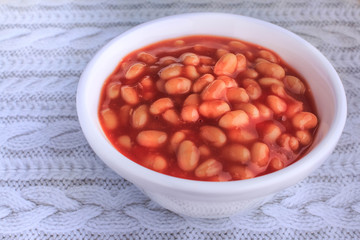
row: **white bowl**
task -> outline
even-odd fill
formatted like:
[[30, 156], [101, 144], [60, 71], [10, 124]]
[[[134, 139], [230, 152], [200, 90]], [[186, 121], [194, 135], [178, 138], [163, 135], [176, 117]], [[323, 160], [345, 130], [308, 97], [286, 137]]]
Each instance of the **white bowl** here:
[[[87, 66], [82, 75], [78, 86], [77, 99], [77, 108], [79, 120], [85, 136], [93, 150], [106, 164], [120, 175], [134, 184], [153, 200], [168, 209], [177, 213], [194, 217], [209, 218], [225, 217], [257, 207], [270, 199], [273, 194], [285, 188], [295, 184], [307, 176], [324, 162], [336, 146], [345, 124], [347, 107], [344, 89], [338, 75], [327, 59], [313, 46], [298, 36], [278, 26], [256, 19], [237, 15], [218, 13], [195, 13], [166, 17], [137, 26], [115, 38], [100, 50]], [[265, 47], [274, 51], [305, 78], [313, 92], [318, 114], [320, 120], [318, 131], [310, 150], [302, 159], [283, 169], [273, 173], [247, 180], [224, 182], [208, 182], [189, 180], [168, 176], [145, 168], [128, 159], [116, 150], [107, 139], [100, 125], [98, 118], [98, 111], [99, 97], [104, 81], [114, 70], [123, 57], [134, 50], [165, 39], [179, 37], [188, 35], [213, 35], [231, 37], [257, 44]]]

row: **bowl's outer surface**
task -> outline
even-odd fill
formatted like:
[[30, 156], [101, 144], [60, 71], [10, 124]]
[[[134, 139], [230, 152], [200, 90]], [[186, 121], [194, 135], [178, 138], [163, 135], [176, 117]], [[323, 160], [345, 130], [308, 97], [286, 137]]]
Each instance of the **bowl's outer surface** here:
[[[85, 69], [79, 82], [77, 96], [77, 108], [79, 120], [83, 131], [89, 143], [97, 155], [110, 167], [123, 177], [132, 182], [146, 193], [154, 200], [169, 209], [182, 214], [198, 217], [224, 217], [257, 206], [272, 194], [296, 183], [308, 175], [316, 168], [330, 155], [338, 140], [344, 127], [346, 118], [346, 99], [343, 86], [336, 72], [327, 59], [313, 46], [298, 36], [278, 26], [252, 18], [237, 15], [218, 13], [194, 13], [166, 17], [140, 25], [124, 33], [111, 41], [99, 51]], [[107, 139], [102, 130], [97, 115], [99, 97], [103, 83], [112, 72], [125, 55], [137, 49], [161, 40], [190, 35], [213, 35], [231, 37], [257, 44], [274, 51], [306, 79], [313, 93], [320, 121], [320, 126], [310, 152], [300, 160], [282, 170], [263, 176], [248, 180], [225, 182], [206, 182], [181, 179], [161, 174], [143, 167], [126, 158], [115, 149]]]

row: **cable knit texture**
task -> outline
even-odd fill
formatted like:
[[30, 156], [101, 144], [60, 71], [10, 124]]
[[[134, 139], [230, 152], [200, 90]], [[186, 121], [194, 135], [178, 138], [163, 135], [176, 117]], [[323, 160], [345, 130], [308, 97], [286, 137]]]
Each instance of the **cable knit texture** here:
[[[152, 0], [148, 1], [136, 0], [109, 1], [99, 0], [46, 0], [0, 0], [0, 209], [0, 238], [7, 239], [241, 239], [360, 239], [360, 103], [360, 2], [356, 0], [269, 0], [227, 0], [221, 1], [199, 0]], [[164, 209], [151, 201], [130, 183], [113, 172], [92, 152], [81, 131], [76, 115], [75, 98], [77, 83], [83, 69], [95, 53], [111, 39], [130, 28], [146, 21], [173, 14], [200, 11], [212, 11], [234, 13], [262, 19], [284, 27], [306, 39], [321, 51], [331, 62], [339, 73], [346, 90], [348, 101], [348, 120], [343, 134], [333, 154], [321, 167], [300, 183], [276, 194], [270, 202], [241, 216], [211, 220], [197, 219], [181, 216]]]

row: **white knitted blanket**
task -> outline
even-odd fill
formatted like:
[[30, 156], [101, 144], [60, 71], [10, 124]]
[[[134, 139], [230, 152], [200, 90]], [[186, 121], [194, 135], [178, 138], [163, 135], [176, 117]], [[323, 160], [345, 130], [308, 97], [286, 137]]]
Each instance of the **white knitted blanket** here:
[[[360, 239], [360, 113], [360, 2], [356, 0], [263, 0], [227, 0], [221, 1], [199, 0], [152, 0], [148, 1], [136, 0], [109, 1], [97, 0], [25, 0], [0, 0], [0, 87], [0, 238], [5, 239], [241, 239]], [[130, 183], [114, 173], [93, 153], [82, 134], [77, 118], [75, 106], [76, 87], [80, 74], [95, 52], [115, 36], [140, 23], [163, 16], [196, 11], [214, 11], [241, 14], [272, 22], [298, 34], [318, 48], [331, 62], [339, 73], [346, 90], [348, 101], [348, 120], [342, 137], [332, 156], [316, 171], [300, 183], [277, 194], [273, 200], [243, 216], [211, 220], [195, 219], [177, 215], [162, 208], [147, 198]]]

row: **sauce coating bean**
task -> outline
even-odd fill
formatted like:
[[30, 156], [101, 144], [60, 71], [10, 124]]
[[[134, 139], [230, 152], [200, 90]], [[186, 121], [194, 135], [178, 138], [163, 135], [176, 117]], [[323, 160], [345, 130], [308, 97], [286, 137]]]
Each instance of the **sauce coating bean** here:
[[218, 60], [214, 67], [214, 73], [217, 75], [232, 75], [235, 71], [237, 67], [237, 59], [235, 55], [231, 53], [226, 53]]
[[232, 144], [230, 145], [224, 149], [224, 154], [230, 161], [237, 162], [243, 164], [247, 164], [251, 157], [249, 149], [243, 145], [239, 144]]
[[135, 63], [135, 64], [131, 66], [128, 70], [125, 75], [125, 78], [129, 80], [132, 80], [140, 76], [145, 70], [146, 65], [142, 63]]
[[152, 154], [146, 158], [145, 165], [149, 168], [159, 172], [161, 172], [165, 170], [167, 168], [168, 164], [165, 158], [159, 155], [156, 155]]
[[184, 65], [180, 64], [174, 63], [164, 68], [159, 72], [160, 78], [166, 80], [180, 76], [182, 72], [183, 66]]
[[176, 77], [178, 78], [173, 78], [169, 80], [165, 83], [165, 90], [168, 94], [173, 95], [178, 94], [182, 94], [186, 93], [190, 90], [191, 86], [191, 82], [189, 79], [182, 77]]
[[121, 95], [125, 102], [126, 102], [131, 105], [135, 105], [139, 102], [139, 98], [137, 93], [135, 89], [135, 88], [127, 86], [123, 86], [121, 89]]
[[286, 88], [290, 91], [296, 94], [304, 94], [306, 89], [304, 85], [299, 78], [292, 76], [285, 76], [284, 81]]
[[292, 122], [294, 127], [299, 129], [301, 130], [310, 129], [314, 128], [317, 124], [317, 118], [313, 113], [307, 112], [301, 112], [299, 113], [298, 113], [293, 117]]
[[199, 165], [195, 170], [195, 175], [200, 178], [212, 177], [218, 175], [222, 170], [222, 164], [218, 161], [214, 159], [209, 159]]
[[225, 96], [226, 90], [226, 86], [224, 82], [220, 80], [216, 80], [212, 82], [202, 91], [201, 96], [202, 100], [206, 100], [221, 99]]
[[133, 111], [132, 118], [132, 125], [133, 127], [138, 129], [143, 128], [146, 124], [148, 120], [148, 108], [146, 104], [140, 106]]
[[177, 161], [178, 165], [182, 170], [187, 171], [191, 171], [195, 169], [197, 167], [200, 155], [198, 148], [195, 145], [192, 141], [186, 140], [182, 142], [181, 142], [178, 148], [177, 157]]
[[267, 145], [261, 142], [257, 142], [253, 144], [251, 148], [251, 161], [261, 167], [263, 167], [267, 165], [269, 160], [269, 149]]
[[221, 116], [225, 113], [231, 110], [230, 109], [229, 105], [224, 101], [222, 100], [212, 100], [210, 101], [204, 101], [199, 107], [199, 113], [203, 116], [209, 118], [217, 118]]
[[219, 126], [226, 129], [229, 129], [242, 127], [248, 125], [250, 120], [249, 119], [248, 115], [243, 111], [241, 110], [234, 110], [236, 111], [231, 111], [226, 113], [220, 118], [219, 122]]
[[192, 91], [195, 92], [200, 92], [210, 83], [214, 80], [214, 76], [210, 74], [204, 74], [204, 75], [197, 79], [193, 85], [192, 87]]
[[143, 131], [138, 134], [136, 139], [138, 143], [142, 146], [146, 147], [155, 148], [159, 147], [164, 144], [167, 139], [167, 135], [165, 132], [154, 130], [145, 130], [147, 131]]
[[264, 76], [269, 77], [275, 78], [277, 79], [281, 79], [285, 76], [285, 72], [283, 68], [279, 65], [274, 63], [268, 62], [264, 61], [266, 62], [261, 62], [255, 65], [255, 67], [256, 71], [257, 71]]
[[216, 127], [212, 126], [202, 126], [200, 129], [200, 137], [206, 142], [216, 147], [220, 147], [224, 145], [225, 144], [227, 139], [226, 136], [222, 130]]
[[174, 105], [171, 99], [169, 98], [161, 98], [157, 100], [150, 106], [149, 112], [150, 110], [150, 113], [154, 114], [154, 115], [163, 113], [164, 112], [168, 109], [174, 107]]
[[118, 125], [118, 121], [116, 115], [113, 110], [108, 109], [106, 109], [101, 112], [102, 119], [103, 117], [104, 124], [107, 129], [111, 130], [115, 129]]

